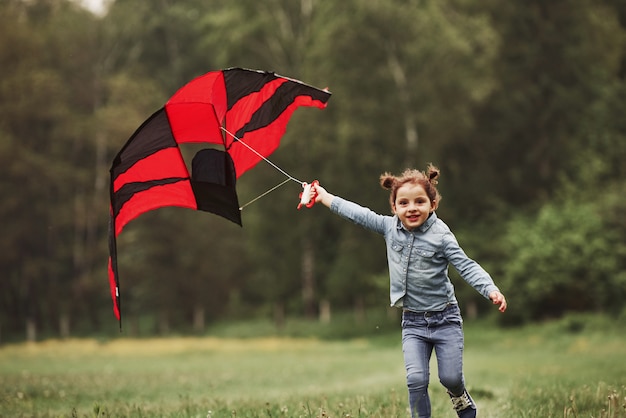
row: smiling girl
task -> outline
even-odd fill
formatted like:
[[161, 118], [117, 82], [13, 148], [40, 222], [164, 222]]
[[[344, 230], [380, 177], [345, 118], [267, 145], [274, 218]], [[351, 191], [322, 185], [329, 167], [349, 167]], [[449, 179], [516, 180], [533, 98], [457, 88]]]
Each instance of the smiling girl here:
[[381, 215], [357, 204], [331, 194], [318, 184], [311, 189], [311, 197], [329, 207], [331, 211], [367, 229], [382, 235], [386, 241], [390, 283], [390, 305], [402, 309], [402, 342], [411, 414], [413, 418], [426, 418], [432, 416], [428, 389], [430, 373], [429, 364], [433, 349], [437, 358], [439, 380], [447, 390], [457, 415], [462, 418], [472, 418], [476, 416], [476, 405], [466, 389], [463, 373], [463, 356], [464, 338], [462, 326], [463, 322], [448, 271], [448, 265], [452, 265], [465, 281], [504, 312], [507, 306], [506, 299], [496, 286], [488, 273], [477, 263], [464, 253], [450, 229], [435, 213], [441, 198], [436, 187], [440, 173], [438, 168], [430, 164], [426, 172], [412, 169], [397, 177], [387, 173], [380, 176], [380, 185], [390, 191], [390, 203], [393, 216]]

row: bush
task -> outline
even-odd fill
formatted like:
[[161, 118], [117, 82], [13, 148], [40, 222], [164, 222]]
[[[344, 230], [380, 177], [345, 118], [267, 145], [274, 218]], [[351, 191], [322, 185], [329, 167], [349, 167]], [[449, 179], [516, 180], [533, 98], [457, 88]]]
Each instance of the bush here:
[[626, 274], [624, 270], [626, 251], [626, 245], [623, 240], [626, 230], [619, 214], [623, 209], [616, 191], [603, 193], [592, 199], [583, 195], [568, 197], [559, 202], [547, 204], [534, 216], [517, 216], [510, 221], [504, 243], [509, 259], [503, 267], [503, 275], [500, 284], [510, 303], [510, 312], [501, 319], [508, 323], [522, 323], [527, 321], [562, 316], [564, 312], [603, 311], [619, 313], [626, 290]]

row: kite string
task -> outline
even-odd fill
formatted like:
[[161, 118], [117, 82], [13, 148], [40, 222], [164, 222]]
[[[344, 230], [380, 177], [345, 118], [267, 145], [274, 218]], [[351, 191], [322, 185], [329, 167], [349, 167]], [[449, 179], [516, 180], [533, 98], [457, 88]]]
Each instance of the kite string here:
[[287, 179], [265, 192], [250, 201], [243, 205], [239, 208], [240, 211], [247, 206], [253, 203], [266, 195], [282, 186], [288, 182], [292, 180], [293, 179], [288, 178]]
[[303, 185], [303, 182], [292, 176], [262, 155], [235, 135], [223, 127], [220, 128], [234, 139], [239, 142], [255, 154], [288, 178], [288, 179], [296, 182]]
[[258, 196], [240, 207], [239, 209], [240, 211], [247, 206], [251, 204], [275, 190], [284, 185], [290, 181], [294, 181], [302, 185], [305, 183], [292, 176], [262, 155], [246, 143], [225, 128], [221, 127], [222, 130], [243, 145], [278, 171], [287, 177], [287, 179]]

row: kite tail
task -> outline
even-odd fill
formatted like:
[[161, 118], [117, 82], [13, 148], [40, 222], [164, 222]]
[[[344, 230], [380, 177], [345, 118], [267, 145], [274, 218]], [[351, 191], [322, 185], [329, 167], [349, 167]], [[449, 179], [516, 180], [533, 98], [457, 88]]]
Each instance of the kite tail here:
[[117, 260], [117, 253], [115, 231], [115, 221], [111, 211], [109, 222], [109, 248], [110, 254], [108, 262], [108, 274], [111, 294], [113, 305], [114, 313], [119, 322], [120, 333], [122, 329], [121, 304], [119, 286], [119, 280]]

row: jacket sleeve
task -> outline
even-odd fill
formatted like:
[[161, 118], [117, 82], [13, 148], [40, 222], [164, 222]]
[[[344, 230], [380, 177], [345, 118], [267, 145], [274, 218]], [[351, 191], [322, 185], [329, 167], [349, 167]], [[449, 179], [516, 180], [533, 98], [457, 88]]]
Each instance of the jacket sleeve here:
[[444, 253], [450, 264], [454, 267], [464, 280], [486, 298], [489, 299], [489, 294], [494, 291], [499, 291], [490, 275], [475, 261], [467, 256], [459, 244], [455, 236], [449, 231], [444, 238]]
[[342, 217], [364, 228], [383, 235], [385, 235], [386, 221], [392, 217], [379, 214], [367, 208], [337, 196], [335, 196], [331, 203], [330, 210]]

